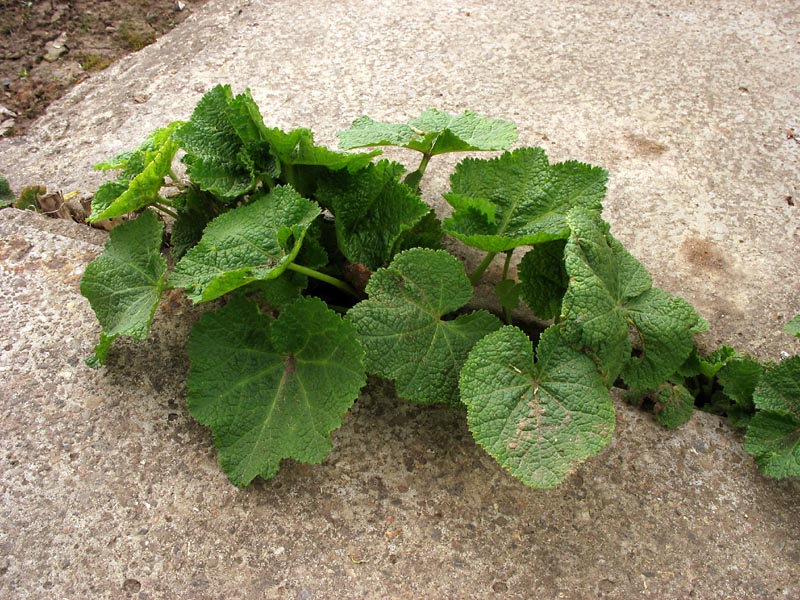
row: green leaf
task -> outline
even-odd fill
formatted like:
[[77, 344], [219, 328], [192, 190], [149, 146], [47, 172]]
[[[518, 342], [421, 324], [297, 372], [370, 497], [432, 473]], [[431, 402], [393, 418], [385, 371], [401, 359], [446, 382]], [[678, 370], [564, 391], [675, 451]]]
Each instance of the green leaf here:
[[745, 449], [755, 460], [760, 469], [765, 475], [777, 479], [800, 476], [800, 421], [794, 415], [770, 411], [759, 411], [749, 422], [745, 439]]
[[163, 225], [152, 211], [146, 211], [133, 221], [128, 221], [113, 229], [103, 253], [86, 267], [80, 286], [81, 293], [88, 299], [103, 329], [100, 341], [93, 356], [87, 358], [87, 363], [94, 368], [103, 364], [111, 342], [119, 336], [128, 336], [139, 340], [146, 339], [160, 297], [165, 285], [166, 263], [160, 253]]
[[97, 163], [92, 167], [96, 170], [104, 171], [113, 170], [120, 170], [118, 179], [122, 181], [129, 181], [142, 173], [150, 161], [148, 157], [151, 152], [156, 152], [172, 139], [176, 130], [184, 123], [180, 121], [174, 121], [164, 128], [160, 128], [152, 132], [140, 146], [132, 151], [127, 151], [119, 154], [108, 161]]
[[754, 392], [753, 397], [756, 408], [760, 410], [767, 410], [792, 414], [800, 420], [800, 356], [794, 356], [782, 361], [768, 370], [762, 375]]
[[8, 181], [5, 176], [0, 175], [0, 209], [15, 203], [16, 198], [9, 185]]
[[669, 429], [674, 429], [684, 424], [690, 420], [693, 413], [694, 403], [694, 396], [682, 385], [677, 385], [670, 383], [665, 383], [659, 387], [655, 395], [654, 416], [659, 423]]
[[[137, 150], [133, 151], [127, 151], [119, 154], [108, 160], [97, 163], [92, 167], [96, 170], [102, 171], [117, 170], [127, 170], [129, 165], [136, 164], [139, 166], [132, 169], [133, 173], [128, 179], [141, 172], [144, 166], [143, 161], [143, 156], [144, 152], [141, 147]], [[145, 144], [149, 143], [146, 140]]]
[[283, 171], [292, 166], [307, 166], [324, 167], [333, 171], [346, 169], [352, 173], [364, 168], [371, 163], [372, 158], [381, 152], [376, 151], [365, 153], [344, 153], [331, 150], [326, 147], [315, 145], [313, 134], [310, 130], [302, 128], [293, 130], [287, 133], [276, 128], [267, 130], [265, 135], [270, 144], [273, 155], [279, 160]]
[[403, 231], [398, 238], [392, 253], [394, 255], [405, 250], [413, 248], [420, 248], [440, 249], [442, 246], [442, 241], [444, 234], [441, 223], [435, 212], [432, 209], [410, 229]]
[[753, 394], [758, 381], [765, 370], [765, 366], [726, 345], [705, 356], [700, 355], [696, 349], [678, 371], [676, 376], [688, 380], [687, 387], [694, 390], [699, 408], [703, 411], [727, 417], [733, 426], [745, 428], [755, 412]]
[[316, 196], [323, 206], [329, 207], [335, 216], [336, 231], [340, 249], [349, 261], [363, 264], [374, 270], [386, 265], [391, 261], [397, 241], [404, 232], [410, 230], [430, 212], [430, 207], [398, 179], [404, 171], [403, 165], [386, 161], [374, 163], [355, 173], [343, 172], [335, 173], [321, 181]]
[[800, 338], [800, 315], [797, 315], [785, 325], [784, 331], [789, 334]]
[[745, 450], [753, 456], [760, 469], [769, 477], [782, 478], [790, 476], [800, 476], [800, 356], [794, 356], [767, 370], [760, 380], [754, 394], [755, 405], [759, 410], [750, 422], [745, 439]]
[[489, 252], [501, 252], [520, 246], [537, 244], [567, 237], [570, 232], [566, 214], [576, 206], [600, 212], [606, 189], [607, 173], [603, 169], [572, 161], [550, 165], [542, 148], [522, 148], [490, 160], [468, 158], [461, 162], [451, 176], [451, 192], [443, 196], [455, 209], [451, 217], [444, 221], [444, 231], [468, 244]]
[[348, 314], [365, 349], [367, 371], [395, 381], [399, 397], [421, 403], [458, 402], [458, 374], [472, 346], [485, 335], [501, 326], [499, 319], [484, 310], [461, 315], [452, 320], [443, 320], [444, 316], [463, 307], [472, 297], [473, 290], [460, 262], [444, 250], [413, 249], [397, 255], [389, 267], [374, 272], [366, 288], [369, 298], [353, 307]]
[[[123, 173], [117, 181], [104, 184], [93, 197], [91, 214], [87, 220], [93, 222], [121, 216], [152, 204], [160, 200], [159, 192], [164, 183], [164, 177], [170, 173], [173, 159], [178, 149], [178, 143], [172, 138], [174, 131], [183, 123], [175, 122], [153, 133], [142, 145], [137, 152], [132, 153], [126, 162], [121, 160], [111, 163], [101, 163], [98, 168], [124, 168]], [[141, 162], [134, 170], [130, 170], [130, 162], [133, 156], [138, 156]]]
[[302, 293], [308, 285], [308, 278], [304, 275], [287, 269], [277, 278], [255, 281], [237, 290], [244, 294], [255, 292], [272, 308], [282, 310], [287, 306], [302, 297]]
[[672, 296], [659, 289], [653, 288], [624, 304], [624, 317], [641, 344], [637, 351], [641, 352], [628, 359], [622, 372], [622, 378], [630, 386], [642, 388], [652, 388], [678, 370], [695, 347], [694, 334], [705, 329], [705, 325], [690, 304], [682, 298]]
[[350, 173], [355, 173], [371, 164], [372, 158], [381, 152], [377, 151], [366, 153], [345, 153], [333, 151], [323, 146], [315, 145], [313, 134], [309, 129], [296, 129], [287, 133], [277, 129], [264, 129], [264, 136], [268, 141], [272, 155], [278, 161], [281, 179], [292, 186], [303, 196], [311, 197], [316, 194], [318, 181], [327, 177], [333, 172], [345, 170]]
[[[561, 305], [565, 338], [578, 347], [584, 349], [595, 359], [607, 384], [612, 386], [633, 351], [629, 340], [629, 330], [622, 305], [624, 301], [648, 290], [652, 280], [642, 267], [632, 269], [621, 276], [622, 267], [619, 253], [620, 246], [610, 244], [607, 226], [588, 214], [576, 211], [572, 216], [573, 233], [565, 248], [565, 268], [571, 279]], [[623, 289], [623, 282], [629, 285]]]
[[520, 286], [515, 280], [509, 279], [504, 279], [497, 282], [495, 289], [495, 293], [498, 299], [499, 304], [503, 309], [511, 311], [516, 309], [519, 304], [521, 291]]
[[290, 186], [277, 187], [267, 195], [260, 195], [251, 203], [226, 212], [215, 219], [207, 226], [199, 243], [188, 251], [177, 265], [170, 281], [172, 287], [185, 289], [188, 297], [196, 303], [215, 299], [232, 290], [257, 280], [264, 280], [278, 277], [297, 256], [307, 229], [321, 211], [316, 204], [299, 196]]
[[563, 342], [558, 327], [551, 327], [543, 333], [538, 344], [535, 363], [531, 341], [525, 333], [515, 327], [507, 326], [485, 337], [475, 345], [461, 373], [460, 387], [462, 400], [467, 406], [469, 427], [477, 442], [507, 470], [528, 485], [537, 488], [551, 488], [563, 481], [579, 463], [598, 452], [610, 442], [615, 424], [615, 415], [610, 395], [592, 360]]
[[[764, 365], [748, 357], [736, 357], [724, 365], [718, 372], [717, 377], [726, 396], [728, 396], [743, 415], [748, 415], [753, 413], [755, 409], [754, 398], [755, 391], [766, 369]], [[732, 416], [729, 411], [728, 417]]]
[[310, 226], [303, 240], [303, 244], [300, 251], [296, 257], [295, 262], [311, 269], [320, 269], [331, 263], [329, 256], [323, 241], [323, 228], [322, 219], [317, 219]]
[[28, 186], [22, 189], [19, 195], [19, 197], [14, 204], [14, 207], [20, 210], [42, 211], [38, 200], [45, 195], [47, 191], [46, 186], [34, 185], [32, 186]]
[[177, 210], [178, 217], [172, 225], [170, 240], [173, 258], [177, 260], [184, 256], [186, 252], [200, 241], [203, 231], [210, 221], [219, 214], [220, 207], [214, 196], [191, 186], [185, 192], [173, 199], [173, 204]]
[[[620, 374], [629, 386], [639, 389], [655, 389], [682, 366], [694, 349], [693, 334], [705, 330], [706, 324], [686, 301], [651, 287], [652, 280], [642, 265], [626, 251], [610, 233], [597, 212], [576, 208], [568, 217], [572, 233], [565, 248], [565, 266], [570, 279], [562, 304], [562, 314], [565, 338], [594, 358], [607, 384], [611, 386]], [[628, 336], [639, 338], [635, 356]]]
[[516, 125], [508, 121], [483, 117], [469, 110], [458, 116], [434, 109], [429, 109], [416, 118], [404, 124], [382, 123], [365, 116], [356, 119], [348, 130], [339, 132], [340, 148], [347, 149], [376, 146], [397, 146], [419, 151], [432, 156], [449, 152], [495, 150], [507, 150], [517, 139]]
[[195, 108], [189, 121], [177, 130], [175, 136], [187, 153], [183, 159], [191, 179], [202, 189], [229, 201], [253, 190], [262, 176], [272, 178], [278, 176], [278, 168], [264, 137], [265, 127], [259, 111], [248, 90], [234, 98], [230, 85], [218, 85], [204, 95]]
[[564, 250], [566, 243], [565, 239], [556, 241], [538, 244], [523, 257], [518, 266], [518, 272], [522, 297], [533, 313], [538, 317], [546, 320], [555, 318], [560, 315], [562, 299], [566, 291], [569, 280], [564, 264]]
[[192, 330], [188, 346], [190, 369], [188, 380], [188, 403], [192, 416], [212, 430], [220, 461], [231, 482], [238, 486], [245, 486], [258, 476], [268, 479], [276, 474], [284, 457], [315, 465], [323, 461], [332, 448], [330, 433], [341, 425], [343, 415], [349, 410], [366, 381], [363, 365], [363, 352], [350, 325], [316, 298], [301, 299], [290, 305], [274, 321], [260, 312], [256, 304], [238, 296], [217, 312], [206, 313]]

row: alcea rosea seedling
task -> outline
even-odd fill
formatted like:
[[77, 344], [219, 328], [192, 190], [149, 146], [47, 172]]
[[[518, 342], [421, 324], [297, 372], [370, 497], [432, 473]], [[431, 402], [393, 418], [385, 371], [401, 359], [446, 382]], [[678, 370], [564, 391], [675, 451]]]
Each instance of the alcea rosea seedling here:
[[[188, 405], [192, 416], [212, 430], [222, 466], [234, 485], [245, 486], [258, 476], [274, 477], [283, 459], [320, 463], [332, 449], [330, 438], [371, 374], [395, 381], [397, 395], [412, 402], [466, 407], [468, 425], [479, 444], [512, 474], [533, 487], [552, 487], [611, 440], [615, 419], [609, 389], [619, 383], [636, 399], [651, 398], [663, 423], [676, 427], [690, 416], [695, 396], [730, 376], [724, 390], [737, 399], [733, 362], [714, 368], [696, 352], [693, 336], [707, 325], [686, 301], [655, 288], [645, 268], [621, 246], [601, 217], [607, 174], [603, 169], [572, 161], [551, 164], [541, 148], [515, 148], [516, 127], [504, 120], [430, 110], [405, 124], [380, 123], [363, 116], [339, 136], [341, 149], [397, 146], [419, 152], [419, 165], [409, 174], [400, 163], [374, 159], [381, 151], [345, 153], [318, 146], [307, 128], [286, 132], [266, 126], [249, 92], [235, 96], [229, 86], [217, 86], [201, 99], [188, 122], [174, 122], [150, 135], [141, 146], [97, 167], [119, 171], [117, 179], [100, 186], [94, 198], [90, 221], [129, 216], [112, 232], [104, 253], [87, 267], [81, 286], [104, 330], [88, 364], [102, 366], [117, 336], [146, 339], [162, 292], [180, 288], [195, 304], [222, 299], [196, 323], [189, 339]], [[797, 474], [797, 451], [774, 439], [800, 423], [800, 402], [790, 400], [800, 367], [789, 360], [766, 372], [751, 394], [758, 412], [750, 425], [748, 448], [769, 474]], [[502, 151], [490, 159], [466, 158], [456, 167], [446, 199], [454, 209], [444, 223], [420, 197], [419, 188], [431, 158], [444, 152]], [[504, 258], [503, 275], [497, 285], [497, 313], [467, 310], [475, 285], [498, 254]], [[471, 273], [440, 244], [445, 234], [485, 253], [484, 261]], [[511, 316], [521, 299], [547, 327], [536, 340], [513, 325]], [[179, 153], [189, 179], [179, 179], [172, 166]], [[514, 252], [521, 253], [517, 280], [509, 276]]]

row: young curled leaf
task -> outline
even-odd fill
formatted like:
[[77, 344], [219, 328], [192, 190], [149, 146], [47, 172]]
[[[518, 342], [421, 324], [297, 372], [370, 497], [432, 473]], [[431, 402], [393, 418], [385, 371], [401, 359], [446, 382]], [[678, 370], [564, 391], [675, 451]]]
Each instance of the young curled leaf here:
[[173, 138], [173, 133], [183, 123], [176, 121], [152, 134], [136, 152], [116, 156], [110, 163], [101, 163], [96, 167], [102, 170], [121, 168], [122, 172], [117, 181], [104, 184], [93, 197], [91, 214], [87, 220], [94, 222], [121, 216], [160, 201], [159, 192], [164, 184], [164, 179], [171, 171], [173, 159], [178, 149], [178, 143]]

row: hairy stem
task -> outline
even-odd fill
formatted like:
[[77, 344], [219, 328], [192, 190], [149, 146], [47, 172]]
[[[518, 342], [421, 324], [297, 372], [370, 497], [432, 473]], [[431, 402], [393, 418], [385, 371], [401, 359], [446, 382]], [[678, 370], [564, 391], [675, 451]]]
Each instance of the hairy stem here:
[[421, 180], [424, 174], [428, 164], [432, 157], [431, 153], [423, 153], [421, 161], [416, 171], [410, 173], [404, 178], [404, 183], [413, 189], [415, 193], [419, 194]]
[[170, 208], [158, 202], [153, 204], [153, 206], [162, 212], [170, 216], [175, 219], [179, 218], [178, 214]]
[[[508, 279], [508, 274], [510, 267], [511, 259], [514, 252], [513, 248], [505, 252], [506, 257], [505, 258], [502, 276], [503, 281]], [[503, 307], [504, 317], [506, 324], [509, 325], [513, 324], [512, 307], [505, 305]]]
[[503, 269], [502, 278], [504, 280], [508, 278], [508, 272], [510, 268], [511, 259], [514, 252], [513, 248], [505, 252], [506, 256]]
[[357, 290], [344, 281], [334, 277], [325, 274], [310, 268], [295, 263], [291, 263], [287, 266], [290, 269], [307, 276], [327, 283], [348, 294], [358, 299], [362, 299], [364, 297]]
[[497, 253], [495, 252], [488, 252], [486, 256], [469, 278], [471, 284], [475, 286], [481, 278], [483, 274], [489, 266]]

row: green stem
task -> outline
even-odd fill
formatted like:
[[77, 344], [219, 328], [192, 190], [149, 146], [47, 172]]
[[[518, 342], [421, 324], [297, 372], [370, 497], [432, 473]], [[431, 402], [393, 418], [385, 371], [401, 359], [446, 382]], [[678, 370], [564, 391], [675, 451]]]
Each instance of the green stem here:
[[716, 378], [716, 376], [711, 376], [713, 377], [708, 378], [706, 383], [700, 385], [700, 392], [705, 398], [707, 402], [710, 402], [712, 395]]
[[506, 256], [502, 276], [503, 280], [507, 279], [508, 274], [513, 253], [515, 252], [513, 248], [505, 252]]
[[423, 153], [421, 161], [416, 171], [410, 173], [404, 178], [404, 183], [413, 189], [415, 193], [419, 194], [421, 180], [424, 174], [428, 164], [432, 157], [431, 153]]
[[295, 172], [294, 165], [286, 164], [281, 163], [282, 174], [287, 184], [289, 184], [292, 188], [297, 189], [296, 185], [295, 176]]
[[162, 212], [174, 218], [178, 220], [179, 216], [177, 213], [166, 206], [160, 203], [155, 203], [152, 205]]
[[294, 263], [289, 263], [288, 268], [306, 276], [325, 282], [337, 288], [358, 299], [362, 299], [364, 297], [357, 290], [345, 282], [339, 279], [301, 265]]
[[421, 179], [424, 174], [429, 162], [432, 158], [432, 154], [428, 153], [424, 153], [419, 166], [417, 170]]
[[512, 325], [513, 323], [513, 317], [512, 312], [510, 308], [506, 306], [503, 307], [504, 321], [506, 325]]
[[275, 187], [275, 182], [273, 178], [268, 175], [264, 174], [261, 177], [261, 181], [266, 185], [269, 191], [272, 191]]
[[488, 252], [486, 256], [469, 278], [470, 282], [473, 286], [477, 284], [483, 274], [489, 266], [494, 258], [498, 252]]
[[169, 173], [168, 173], [171, 179], [176, 183], [180, 183], [180, 178], [177, 176], [172, 168], [170, 168]]
[[[505, 252], [506, 257], [505, 258], [502, 276], [501, 280], [506, 281], [508, 278], [508, 274], [513, 253], [515, 252], [513, 248]], [[512, 309], [508, 306], [503, 306], [504, 316], [506, 324], [511, 325], [513, 321]]]

